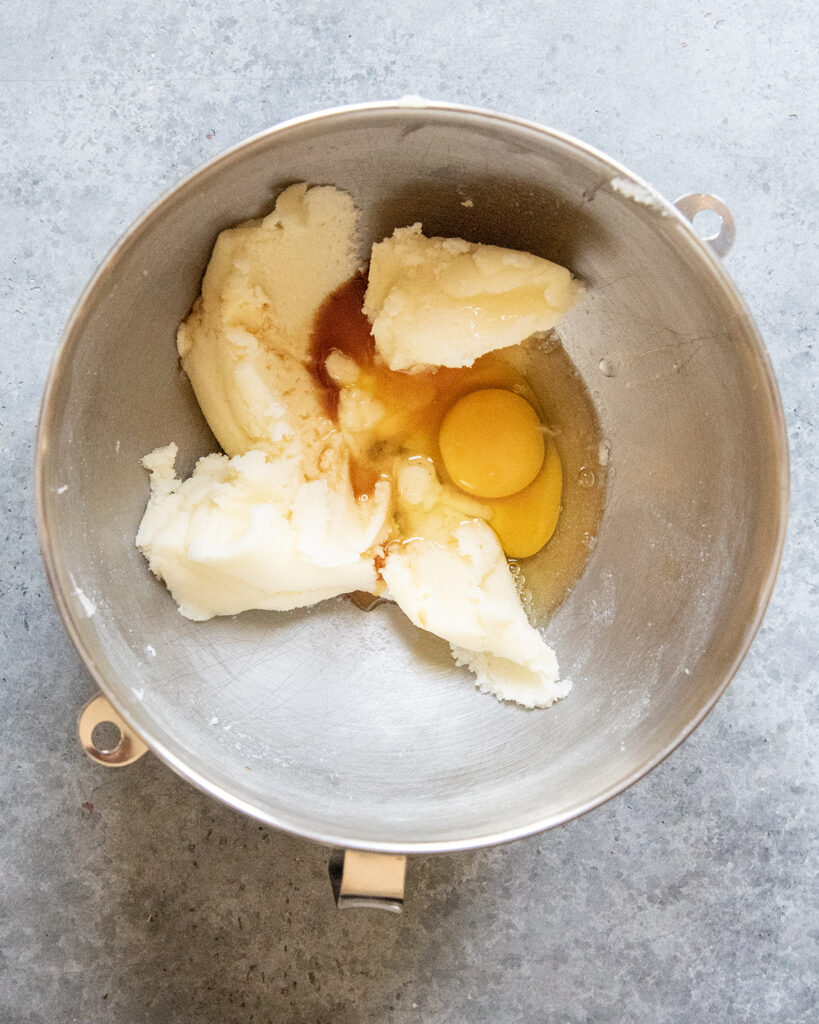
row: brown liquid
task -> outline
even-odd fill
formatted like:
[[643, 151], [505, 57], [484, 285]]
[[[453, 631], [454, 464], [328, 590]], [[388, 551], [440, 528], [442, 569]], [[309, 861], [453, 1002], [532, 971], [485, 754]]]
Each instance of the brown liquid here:
[[518, 348], [487, 354], [468, 369], [441, 368], [414, 374], [394, 372], [377, 363], [369, 321], [361, 310], [368, 279], [363, 272], [350, 279], [326, 299], [315, 317], [310, 369], [324, 392], [328, 415], [337, 420], [339, 388], [324, 368], [328, 355], [335, 350], [353, 359], [362, 369], [360, 384], [390, 410], [388, 437], [373, 436], [373, 443], [362, 459], [351, 464], [351, 478], [356, 494], [370, 493], [378, 477], [388, 472], [392, 457], [399, 452], [427, 455], [434, 460], [441, 480], [449, 480], [438, 450], [437, 437], [442, 418], [459, 397], [479, 388], [504, 387], [523, 395], [533, 405], [555, 442], [563, 469], [562, 511], [553, 537], [536, 555], [518, 561], [521, 595], [534, 620], [542, 622], [563, 600], [582, 571], [594, 540], [605, 500], [607, 468], [600, 464], [601, 429], [589, 392], [555, 333], [534, 337]]
[[370, 611], [382, 603], [389, 603], [386, 599], [364, 591], [354, 591], [346, 595], [346, 596], [354, 605], [363, 611]]
[[326, 298], [317, 312], [313, 327], [310, 370], [323, 390], [328, 415], [334, 420], [337, 416], [339, 388], [324, 368], [326, 360], [331, 351], [338, 351], [350, 357], [360, 366], [371, 366], [374, 360], [374, 339], [371, 333], [369, 322], [362, 309], [367, 285], [367, 276], [364, 272], [357, 274]]

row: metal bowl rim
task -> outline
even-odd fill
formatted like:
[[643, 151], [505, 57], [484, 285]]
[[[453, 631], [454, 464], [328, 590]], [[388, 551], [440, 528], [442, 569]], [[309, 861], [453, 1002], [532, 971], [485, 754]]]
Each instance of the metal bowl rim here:
[[[54, 600], [71, 640], [98, 686], [129, 726], [140, 735], [159, 758], [196, 788], [261, 823], [324, 845], [391, 853], [427, 854], [469, 850], [518, 840], [561, 825], [607, 802], [646, 775], [679, 746], [709, 714], [737, 672], [756, 635], [772, 595], [783, 553], [789, 506], [789, 454], [785, 416], [770, 358], [751, 314], [719, 260], [697, 234], [690, 221], [648, 183], [599, 150], [567, 134], [526, 119], [472, 106], [410, 97], [399, 101], [389, 100], [333, 107], [285, 120], [230, 147], [169, 187], [132, 222], [103, 258], [78, 299], [67, 322], [51, 362], [38, 419], [35, 449], [35, 503], [37, 530], [45, 569]], [[453, 839], [404, 842], [374, 841], [314, 828], [301, 828], [234, 794], [188, 766], [185, 760], [171, 751], [118, 702], [117, 693], [84, 645], [80, 624], [61, 582], [59, 556], [52, 546], [45, 507], [45, 460], [50, 425], [52, 393], [63, 369], [76, 326], [86, 305], [110, 266], [170, 198], [197, 179], [260, 142], [290, 129], [349, 115], [411, 110], [458, 114], [530, 130], [599, 163], [612, 177], [623, 176], [646, 190], [656, 208], [682, 228], [682, 234], [708, 266], [735, 307], [751, 339], [768, 388], [779, 449], [778, 522], [774, 554], [765, 577], [760, 582], [754, 613], [728, 671], [698, 713], [678, 731], [677, 735], [648, 761], [562, 814], [548, 816], [509, 830]]]

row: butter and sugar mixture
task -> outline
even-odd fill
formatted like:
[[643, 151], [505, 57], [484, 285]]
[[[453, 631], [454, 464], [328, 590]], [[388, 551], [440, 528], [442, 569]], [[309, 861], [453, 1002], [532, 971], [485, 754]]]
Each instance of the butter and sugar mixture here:
[[567, 269], [531, 254], [452, 239], [425, 237], [420, 224], [401, 229], [373, 247], [368, 267], [360, 263], [356, 212], [350, 197], [335, 188], [300, 185], [284, 190], [270, 215], [220, 234], [196, 304], [178, 331], [178, 349], [203, 413], [224, 451], [202, 458], [188, 481], [175, 477], [173, 444], [146, 456], [153, 489], [136, 542], [188, 617], [198, 619], [255, 608], [287, 610], [353, 591], [367, 591], [394, 599], [416, 625], [449, 640], [456, 663], [471, 670], [480, 689], [529, 706], [547, 706], [567, 693], [571, 684], [560, 680], [555, 654], [528, 620], [506, 560], [530, 557], [551, 539], [560, 514], [563, 479], [560, 455], [515, 352], [532, 333], [552, 329], [582, 291]]

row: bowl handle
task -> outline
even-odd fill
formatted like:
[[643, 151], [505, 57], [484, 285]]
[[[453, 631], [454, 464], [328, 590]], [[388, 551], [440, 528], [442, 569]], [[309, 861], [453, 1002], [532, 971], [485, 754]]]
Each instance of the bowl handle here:
[[330, 859], [329, 872], [337, 907], [341, 909], [356, 908], [378, 909], [401, 914], [403, 907], [407, 856], [348, 850], [335, 852]]
[[729, 253], [734, 244], [736, 232], [734, 220], [730, 211], [724, 201], [715, 195], [703, 193], [690, 193], [679, 197], [673, 205], [694, 225], [697, 213], [705, 210], [714, 212], [720, 219], [720, 224], [717, 230], [709, 235], [699, 235], [700, 239], [711, 248], [718, 257], [723, 258]]
[[[121, 767], [132, 764], [147, 752], [148, 747], [126, 724], [103, 694], [97, 694], [83, 707], [78, 717], [78, 734], [81, 746], [86, 754], [97, 763], [110, 767]], [[105, 725], [114, 726], [120, 738], [107, 744], [94, 740], [93, 735], [96, 728]]]

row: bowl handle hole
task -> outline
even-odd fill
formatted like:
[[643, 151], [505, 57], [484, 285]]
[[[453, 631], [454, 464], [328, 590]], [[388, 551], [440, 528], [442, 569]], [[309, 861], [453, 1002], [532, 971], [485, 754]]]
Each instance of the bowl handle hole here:
[[106, 721], [102, 721], [95, 725], [91, 734], [91, 741], [96, 750], [103, 754], [109, 755], [115, 753], [122, 743], [123, 739], [122, 733], [120, 729], [114, 722]]
[[712, 241], [718, 237], [720, 233], [722, 225], [722, 218], [717, 211], [710, 209], [702, 209], [695, 214], [692, 222], [695, 229], [700, 238], [704, 241]]
[[734, 220], [726, 204], [717, 196], [704, 193], [691, 193], [678, 198], [674, 204], [683, 215], [692, 225], [695, 232], [702, 242], [706, 245], [719, 257], [725, 257], [733, 246], [736, 232]]
[[132, 763], [145, 754], [148, 748], [142, 739], [130, 728], [103, 694], [98, 694], [87, 703], [80, 713], [78, 719], [78, 736], [84, 752], [97, 763], [110, 767], [121, 767]]

